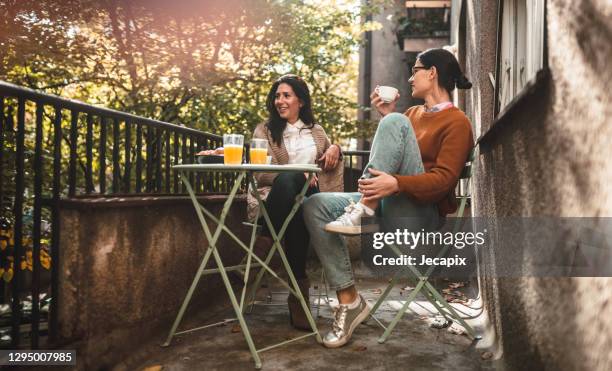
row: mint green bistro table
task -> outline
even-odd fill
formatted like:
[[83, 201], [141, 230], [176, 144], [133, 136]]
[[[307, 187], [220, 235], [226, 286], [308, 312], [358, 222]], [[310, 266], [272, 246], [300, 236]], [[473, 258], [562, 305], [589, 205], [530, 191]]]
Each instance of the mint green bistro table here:
[[[265, 165], [245, 164], [235, 165], [213, 164], [195, 164], [191, 165], [174, 165], [173, 169], [178, 170], [182, 181], [191, 199], [209, 245], [165, 342], [161, 346], [169, 346], [174, 336], [228, 323], [237, 320], [239, 324], [255, 363], [255, 368], [259, 369], [263, 366], [259, 353], [314, 335], [320, 344], [322, 340], [313, 318], [303, 296], [280, 243], [289, 223], [301, 204], [313, 176], [321, 171], [316, 165]], [[308, 173], [308, 179], [300, 193], [296, 198], [294, 205], [279, 231], [275, 231], [265, 206], [257, 191], [252, 193], [259, 202], [258, 220], [261, 213], [274, 242], [273, 246], [263, 261], [253, 251], [257, 227], [253, 225], [249, 246], [243, 243], [225, 224], [226, 217], [243, 180], [247, 177], [252, 189], [257, 190], [256, 181], [252, 175], [257, 172], [277, 173], [290, 172]], [[251, 268], [261, 268], [258, 279], [266, 270], [299, 299], [312, 328], [313, 332], [260, 349], [256, 348], [243, 314], [245, 310], [245, 296], [248, 278]], [[220, 274], [237, 318], [182, 331], [176, 332], [197, 285], [202, 276], [216, 273]], [[225, 203], [218, 219], [200, 204], [189, 181], [189, 172], [232, 172], [239, 173]], [[217, 248], [217, 242], [222, 231], [226, 232], [245, 252], [246, 263], [233, 266], [224, 266]], [[234, 292], [227, 275], [227, 271], [243, 271], [244, 283], [239, 301]], [[289, 277], [289, 283], [280, 278], [268, 265], [276, 251], [279, 255]], [[217, 224], [216, 230], [212, 232], [207, 223], [205, 216]], [[212, 255], [218, 268], [205, 269]]]

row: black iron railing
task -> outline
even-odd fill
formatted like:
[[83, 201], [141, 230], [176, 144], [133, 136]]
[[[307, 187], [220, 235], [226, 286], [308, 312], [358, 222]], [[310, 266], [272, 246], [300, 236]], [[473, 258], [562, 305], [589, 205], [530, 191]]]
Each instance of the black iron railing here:
[[[64, 198], [118, 197], [140, 195], [181, 195], [185, 193], [177, 173], [172, 170], [173, 165], [181, 163], [193, 163], [198, 150], [215, 148], [222, 145], [222, 137], [181, 126], [137, 116], [43, 93], [0, 81], [0, 348], [14, 349], [20, 347], [40, 348], [43, 336], [53, 337], [56, 333], [57, 323], [56, 317], [58, 281], [59, 233], [59, 201]], [[369, 151], [345, 151], [345, 191], [357, 191], [357, 181], [369, 159]], [[231, 174], [217, 173], [203, 181], [199, 176], [191, 179], [198, 193], [224, 193], [229, 191], [234, 179]]]
[[448, 7], [427, 8], [423, 7], [407, 7], [406, 16], [399, 18], [397, 31], [400, 36], [407, 39], [418, 38], [446, 38], [450, 37], [450, 15], [451, 9]]
[[[43, 93], [0, 81], [0, 231], [1, 255], [4, 266], [0, 267], [0, 342], [0, 348], [28, 347], [21, 338], [23, 334], [29, 335], [29, 346], [35, 349], [40, 347], [40, 336], [45, 334], [54, 337], [57, 324], [55, 317], [57, 303], [55, 298], [58, 286], [59, 227], [58, 206], [60, 199], [66, 197], [103, 197], [125, 195], [175, 195], [185, 193], [177, 175], [172, 169], [173, 164], [194, 163], [197, 150], [222, 146], [222, 137], [181, 126], [137, 116]], [[216, 174], [204, 183], [198, 176], [195, 180], [196, 192], [226, 193], [234, 180], [231, 175]], [[47, 274], [50, 268], [50, 288], [41, 286], [41, 274]]]
[[369, 161], [370, 151], [366, 150], [354, 150], [350, 151], [343, 151], [344, 161], [345, 161], [344, 178], [344, 192], [357, 192], [357, 180], [361, 177], [364, 168]]

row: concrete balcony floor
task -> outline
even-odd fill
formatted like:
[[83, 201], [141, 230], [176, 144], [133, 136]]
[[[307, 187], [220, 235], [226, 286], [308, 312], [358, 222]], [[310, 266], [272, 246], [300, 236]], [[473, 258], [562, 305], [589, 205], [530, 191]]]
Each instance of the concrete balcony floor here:
[[[476, 349], [475, 344], [467, 336], [454, 334], [446, 329], [434, 329], [429, 326], [428, 321], [435, 317], [426, 304], [421, 296], [403, 318], [384, 345], [376, 342], [383, 331], [371, 317], [356, 329], [350, 342], [344, 347], [337, 349], [327, 349], [316, 342], [313, 336], [261, 353], [264, 370], [407, 370], [491, 370], [495, 365], [481, 357], [482, 350]], [[245, 370], [254, 369], [254, 364], [237, 321], [178, 336], [169, 347], [161, 348], [162, 337], [144, 346], [130, 358], [115, 366], [113, 370], [163, 370], [167, 371], [198, 370]], [[245, 316], [257, 348], [262, 348], [306, 333], [294, 329], [289, 325], [286, 301], [286, 289], [270, 280], [272, 291], [272, 305], [255, 305], [253, 312]], [[185, 319], [178, 329], [187, 329], [233, 317], [233, 311], [228, 300], [215, 308]], [[386, 280], [369, 277], [359, 267], [356, 271], [357, 286], [371, 306], [387, 284]], [[377, 317], [384, 323], [389, 323], [408, 293], [397, 287], [391, 293], [388, 300], [378, 311]], [[330, 329], [334, 310], [324, 301], [316, 321], [322, 336]], [[258, 292], [258, 299], [266, 301], [268, 290], [264, 288]], [[320, 273], [314, 271], [310, 276], [312, 281], [320, 277]], [[315, 290], [311, 287], [311, 304], [316, 301]], [[332, 306], [336, 302], [335, 294], [330, 292]], [[317, 308], [313, 306], [313, 315], [317, 315]]]

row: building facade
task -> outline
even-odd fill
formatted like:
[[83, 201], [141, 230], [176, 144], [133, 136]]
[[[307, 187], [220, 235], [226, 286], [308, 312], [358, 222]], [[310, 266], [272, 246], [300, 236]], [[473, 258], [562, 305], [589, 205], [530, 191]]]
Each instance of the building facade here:
[[[453, 2], [452, 40], [467, 76], [475, 83], [472, 89], [457, 97], [458, 103], [472, 121], [477, 142], [472, 210], [473, 216], [486, 216], [495, 221], [505, 217], [606, 217], [612, 214], [612, 164], [609, 160], [612, 143], [612, 128], [609, 124], [612, 111], [608, 84], [612, 74], [612, 67], [608, 62], [612, 56], [612, 6], [607, 0], [458, 0]], [[605, 370], [612, 366], [612, 324], [601, 319], [612, 315], [612, 293], [609, 288], [611, 278], [534, 277], [528, 273], [519, 277], [496, 277], [494, 269], [504, 263], [494, 244], [503, 245], [505, 241], [493, 240], [493, 248], [482, 253], [481, 268], [485, 273], [481, 280], [485, 307], [495, 330], [498, 348], [496, 354], [511, 369]], [[525, 242], [515, 250], [523, 263], [541, 254], [539, 246]]]
[[[410, 1], [395, 0], [389, 3], [378, 13], [368, 20], [377, 24], [380, 28], [366, 33], [364, 42], [360, 52], [359, 97], [360, 106], [370, 107], [370, 94], [377, 85], [388, 85], [396, 87], [399, 91], [400, 97], [397, 106], [398, 111], [404, 112], [408, 107], [421, 103], [411, 97], [409, 85], [410, 71], [415, 62], [418, 53], [432, 47], [441, 47], [449, 44], [450, 40], [451, 10], [451, 0], [426, 1], [422, 0]], [[376, 120], [380, 118], [375, 111], [360, 110], [359, 120]]]
[[[478, 217], [485, 216], [494, 222], [509, 217], [609, 217], [612, 213], [612, 163], [609, 159], [612, 146], [612, 102], [608, 85], [612, 75], [612, 5], [609, 0], [452, 0], [450, 6], [450, 35], [444, 44], [454, 51], [473, 87], [469, 90], [455, 93], [454, 100], [471, 120], [477, 145], [473, 182], [472, 215]], [[607, 370], [612, 366], [612, 322], [605, 320], [612, 315], [612, 278], [535, 277], [527, 272], [524, 276], [496, 277], [496, 268], [504, 264], [504, 253], [496, 250], [497, 246], [508, 246], [507, 242], [493, 238], [490, 249], [480, 252], [480, 290], [490, 326], [485, 346], [490, 347], [498, 360], [509, 369]], [[384, 26], [384, 30], [371, 32], [370, 50], [363, 49], [360, 85], [360, 103], [368, 105], [365, 87], [397, 83], [402, 95], [398, 112], [416, 103], [409, 98], [408, 71], [419, 48], [442, 46], [428, 41], [409, 39], [413, 24], [402, 41], [390, 32], [400, 24], [398, 12], [409, 12], [409, 6], [435, 7], [446, 2], [430, 1], [395, 1], [395, 17], [389, 17], [389, 12], [378, 16]], [[520, 245], [514, 244], [521, 263], [541, 255], [540, 247], [525, 241]], [[364, 64], [366, 52], [371, 52], [369, 64]]]

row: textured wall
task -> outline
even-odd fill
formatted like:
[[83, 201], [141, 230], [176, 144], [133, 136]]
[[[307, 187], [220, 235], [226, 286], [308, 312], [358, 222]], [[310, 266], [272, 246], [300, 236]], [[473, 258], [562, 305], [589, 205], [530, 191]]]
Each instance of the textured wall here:
[[[509, 112], [503, 127], [490, 142], [490, 148], [482, 150], [476, 162], [474, 214], [492, 216], [610, 216], [612, 204], [612, 164], [609, 160], [612, 145], [611, 106], [609, 83], [612, 77], [612, 4], [605, 0], [548, 0], [548, 45], [550, 77], [541, 83], [535, 93], [526, 97]], [[511, 369], [524, 369], [607, 370], [612, 367], [612, 324], [605, 319], [612, 317], [612, 292], [609, 288], [612, 280], [608, 278], [539, 279], [533, 278], [485, 280], [484, 285], [488, 311], [495, 323], [504, 353], [504, 360]], [[495, 24], [491, 28], [491, 14], [484, 14], [491, 1], [468, 1], [467, 41], [469, 66], [479, 77], [477, 86], [468, 97], [468, 111], [476, 126], [476, 133], [485, 133], [492, 122], [490, 118], [492, 96], [482, 88], [487, 70], [485, 59], [490, 59], [490, 41], [494, 39]], [[493, 270], [497, 261], [494, 252], [486, 252], [485, 269]], [[530, 246], [527, 255], [538, 255], [537, 248]]]
[[[207, 243], [190, 200], [160, 199], [136, 202], [89, 203], [85, 201], [66, 203], [61, 211], [61, 245], [59, 305], [60, 342], [77, 348], [79, 357], [79, 367], [86, 369], [102, 369], [128, 356], [133, 348], [152, 339], [162, 344], [199, 265]], [[195, 309], [208, 308], [221, 302], [227, 302], [219, 275], [213, 275], [201, 280], [189, 307]], [[228, 216], [229, 224], [234, 233], [247, 231], [240, 224], [246, 217], [244, 200], [235, 204]], [[227, 248], [235, 244], [223, 233], [219, 247], [225, 264], [235, 263], [240, 259], [238, 247]], [[203, 202], [212, 213], [219, 213], [226, 198], [210, 196]], [[187, 315], [186, 321], [194, 317]], [[217, 227], [209, 223], [210, 228]]]
[[465, 13], [465, 39], [464, 44], [467, 50], [464, 67], [464, 72], [473, 85], [471, 89], [465, 91], [466, 106], [465, 111], [474, 126], [474, 134], [477, 139], [490, 127], [493, 116], [493, 86], [490, 79], [489, 74], [495, 74], [496, 32], [497, 5], [495, 1], [464, 1]]
[[[495, 74], [496, 35], [497, 1], [490, 1], [467, 0], [462, 2], [461, 14], [463, 18], [458, 25], [458, 34], [465, 38], [457, 43], [466, 49], [458, 52], [465, 55], [462, 65], [465, 74], [473, 85], [472, 89], [460, 91], [465, 98], [465, 107], [461, 107], [472, 122], [475, 139], [479, 138], [492, 125], [493, 113], [494, 89], [489, 77], [489, 73]], [[497, 336], [493, 339], [484, 339], [484, 343], [494, 351], [497, 358], [501, 357], [503, 353], [503, 343], [501, 327], [499, 300], [498, 294], [499, 290], [496, 281], [482, 278], [481, 283], [482, 297], [487, 306], [489, 321]], [[473, 215], [488, 215], [482, 209], [480, 195], [486, 196], [488, 191], [482, 190], [482, 170], [477, 160], [474, 165], [472, 209], [473, 207]], [[490, 268], [489, 264], [485, 264], [480, 268], [488, 274]], [[486, 255], [483, 260], [488, 263], [492, 260]]]

